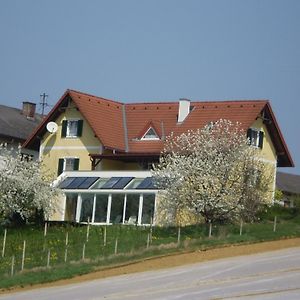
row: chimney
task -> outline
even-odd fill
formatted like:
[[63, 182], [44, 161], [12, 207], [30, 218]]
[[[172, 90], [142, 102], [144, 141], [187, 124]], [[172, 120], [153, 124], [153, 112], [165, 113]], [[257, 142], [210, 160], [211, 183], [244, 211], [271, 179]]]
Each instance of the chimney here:
[[188, 115], [190, 111], [190, 100], [184, 98], [180, 98], [179, 101], [178, 122], [177, 120], [178, 123], [182, 123]]
[[25, 117], [33, 119], [35, 116], [36, 104], [31, 102], [25, 101], [23, 103], [22, 113]]

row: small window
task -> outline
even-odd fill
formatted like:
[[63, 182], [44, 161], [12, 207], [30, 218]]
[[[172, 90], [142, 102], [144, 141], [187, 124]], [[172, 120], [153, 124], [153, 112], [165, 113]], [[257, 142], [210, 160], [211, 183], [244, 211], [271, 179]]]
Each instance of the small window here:
[[142, 140], [159, 140], [159, 137], [155, 131], [151, 126], [141, 139]]
[[249, 140], [249, 144], [255, 147], [258, 147], [262, 149], [263, 147], [264, 132], [257, 129], [250, 128], [247, 132], [247, 137]]
[[58, 176], [65, 171], [71, 171], [78, 170], [79, 168], [79, 159], [77, 158], [60, 158], [58, 164]]
[[61, 136], [63, 137], [72, 138], [79, 137], [82, 135], [83, 121], [84, 120], [64, 120], [62, 123], [62, 132]]

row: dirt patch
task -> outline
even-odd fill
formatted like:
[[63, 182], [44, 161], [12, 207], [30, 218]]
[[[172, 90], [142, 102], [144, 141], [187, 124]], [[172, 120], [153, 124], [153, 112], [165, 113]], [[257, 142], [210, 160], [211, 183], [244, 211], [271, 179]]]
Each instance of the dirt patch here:
[[61, 280], [51, 283], [42, 284], [21, 288], [16, 288], [10, 291], [4, 290], [0, 291], [0, 293], [16, 292], [22, 290], [22, 291], [36, 288], [47, 287], [70, 284], [75, 283], [92, 280], [114, 276], [120, 275], [167, 268], [211, 260], [242, 255], [246, 255], [292, 247], [300, 247], [300, 238], [295, 238], [293, 239], [289, 239], [251, 244], [247, 245], [235, 245], [212, 249], [204, 251], [199, 250], [194, 252], [175, 254], [156, 258], [152, 258], [117, 267], [113, 267], [80, 276], [75, 277], [71, 279]]

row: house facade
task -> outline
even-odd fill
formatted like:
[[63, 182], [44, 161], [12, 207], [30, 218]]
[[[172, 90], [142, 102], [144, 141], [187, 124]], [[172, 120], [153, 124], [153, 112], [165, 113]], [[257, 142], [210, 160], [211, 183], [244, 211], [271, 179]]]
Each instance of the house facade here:
[[[177, 135], [190, 130], [195, 130], [220, 119], [226, 119], [240, 123], [250, 139], [253, 146], [260, 148], [262, 159], [275, 166], [286, 167], [293, 167], [293, 162], [277, 122], [271, 108], [269, 101], [265, 100], [233, 101], [191, 101], [184, 99], [174, 102], [123, 103], [71, 90], [67, 90], [40, 125], [26, 141], [22, 146], [33, 151], [38, 151], [46, 171], [54, 178], [58, 177], [56, 182], [64, 192], [66, 196], [62, 199], [60, 208], [52, 220], [66, 220], [80, 222], [88, 221], [101, 224], [124, 223], [148, 224], [155, 221], [155, 207], [157, 191], [152, 184], [149, 169], [153, 162], [157, 162], [164, 145], [165, 138], [172, 133]], [[46, 131], [48, 122], [55, 122], [58, 129], [54, 132]], [[275, 172], [273, 184], [275, 188]]]

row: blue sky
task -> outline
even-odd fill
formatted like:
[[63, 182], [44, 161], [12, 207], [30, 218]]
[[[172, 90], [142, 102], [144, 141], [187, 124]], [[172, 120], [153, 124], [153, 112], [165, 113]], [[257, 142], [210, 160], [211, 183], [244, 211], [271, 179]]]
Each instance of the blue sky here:
[[125, 102], [158, 101], [176, 100], [183, 97], [193, 100], [259, 99], [269, 99], [296, 165], [294, 169], [284, 169], [284, 171], [300, 174], [300, 137], [298, 128], [300, 109], [300, 0], [244, 0], [193, 0], [118, 0], [105, 1], [97, 0], [79, 1], [73, 0], [27, 1], [3, 0], [0, 3], [0, 103], [19, 108], [24, 100], [39, 102], [39, 96], [43, 91], [49, 95], [48, 102], [54, 104], [67, 88], [74, 89], [104, 97]]

